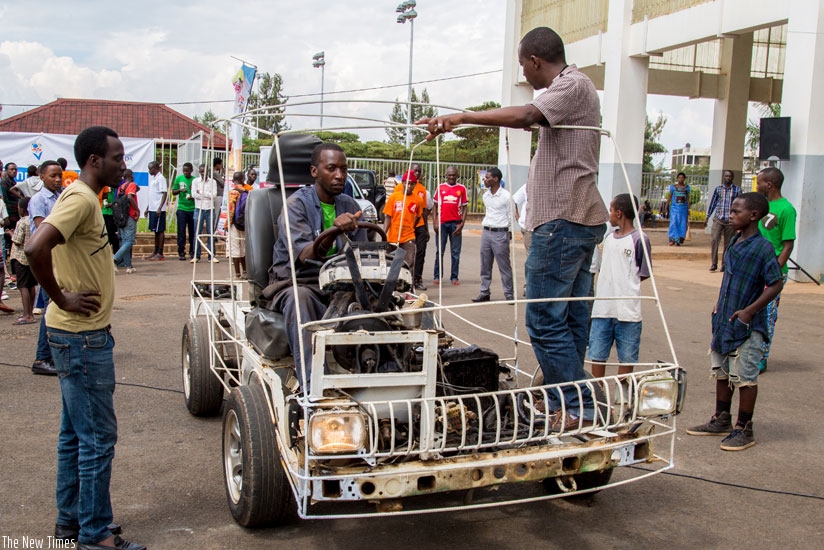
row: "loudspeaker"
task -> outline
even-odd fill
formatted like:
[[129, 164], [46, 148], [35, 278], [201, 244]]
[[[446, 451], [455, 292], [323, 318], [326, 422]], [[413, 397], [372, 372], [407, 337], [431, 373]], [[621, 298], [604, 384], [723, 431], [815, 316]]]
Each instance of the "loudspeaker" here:
[[790, 160], [790, 117], [760, 118], [760, 135], [759, 160], [767, 160], [771, 157], [777, 157], [781, 160]]

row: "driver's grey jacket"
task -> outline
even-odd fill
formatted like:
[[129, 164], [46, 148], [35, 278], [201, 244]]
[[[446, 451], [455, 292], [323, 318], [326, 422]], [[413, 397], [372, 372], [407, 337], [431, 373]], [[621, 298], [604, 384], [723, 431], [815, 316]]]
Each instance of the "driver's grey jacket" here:
[[[291, 232], [291, 238], [297, 277], [316, 277], [320, 267], [311, 263], [304, 264], [297, 258], [305, 246], [311, 246], [316, 238], [323, 230], [323, 214], [319, 198], [315, 189], [315, 184], [298, 190], [286, 200]], [[269, 273], [270, 284], [276, 281], [290, 279], [291, 273], [284, 209], [278, 219], [278, 235], [273, 252], [273, 264]], [[352, 197], [341, 194], [335, 197], [336, 216], [345, 213], [356, 213], [360, 211], [360, 206]], [[359, 228], [348, 234], [349, 240], [367, 241], [367, 233], [365, 229]], [[340, 236], [337, 241], [338, 250], [343, 250], [343, 241]]]

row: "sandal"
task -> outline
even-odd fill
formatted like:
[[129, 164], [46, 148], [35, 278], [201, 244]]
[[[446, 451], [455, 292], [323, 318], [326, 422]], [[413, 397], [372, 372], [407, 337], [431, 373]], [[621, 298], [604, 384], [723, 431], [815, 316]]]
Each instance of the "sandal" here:
[[9, 313], [13, 313], [15, 310], [5, 304], [0, 303], [0, 312]]
[[27, 320], [21, 317], [16, 320], [16, 321], [11, 324], [16, 325], [21, 325], [34, 324], [36, 321], [34, 319], [30, 320]]

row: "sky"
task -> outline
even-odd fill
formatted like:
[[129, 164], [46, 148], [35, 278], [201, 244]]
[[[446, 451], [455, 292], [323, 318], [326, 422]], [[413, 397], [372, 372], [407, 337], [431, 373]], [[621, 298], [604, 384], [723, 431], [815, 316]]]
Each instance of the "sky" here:
[[[324, 88], [327, 99], [392, 101], [406, 98], [409, 66], [410, 24], [397, 24], [395, 9], [401, 0], [295, 1], [279, 0], [189, 1], [134, 0], [130, 2], [38, 0], [35, 14], [29, 2], [0, 0], [0, 118], [7, 118], [33, 107], [16, 105], [42, 105], [60, 97], [161, 102], [191, 117], [211, 110], [220, 116], [231, 115], [233, 92], [230, 80], [240, 66], [239, 58], [257, 66], [260, 72], [280, 73], [290, 103], [316, 100], [321, 89], [321, 70], [312, 67], [312, 55], [324, 50], [326, 60]], [[419, 92], [426, 86], [433, 104], [464, 108], [491, 100], [501, 102], [505, 7], [504, 0], [423, 0], [418, 2], [414, 27], [413, 82], [441, 80], [414, 85]], [[668, 119], [661, 141], [669, 151], [688, 142], [697, 147], [710, 146], [713, 101], [649, 95], [647, 110], [652, 118], [662, 111]], [[392, 104], [374, 106], [326, 104], [324, 128], [341, 123], [328, 116], [337, 113], [388, 119]], [[286, 121], [295, 129], [319, 126], [318, 117], [292, 117]], [[383, 130], [359, 131], [363, 139], [386, 140]], [[295, 112], [317, 114], [319, 105], [308, 105]], [[398, 85], [370, 91], [329, 94], [333, 92]], [[453, 78], [477, 73], [490, 73], [471, 77]]]

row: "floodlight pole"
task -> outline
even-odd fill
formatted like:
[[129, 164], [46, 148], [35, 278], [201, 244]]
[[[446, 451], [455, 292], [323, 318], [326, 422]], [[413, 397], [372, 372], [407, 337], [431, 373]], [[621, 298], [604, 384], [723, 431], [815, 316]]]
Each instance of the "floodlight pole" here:
[[406, 131], [406, 149], [409, 149], [411, 145], [411, 135], [412, 113], [412, 86], [413, 52], [414, 20], [415, 19], [410, 19], [410, 41], [409, 64], [408, 96], [407, 126]]
[[325, 67], [325, 52], [321, 52], [317, 53], [313, 56], [313, 68], [321, 68], [322, 72], [321, 89], [320, 119], [320, 128], [323, 129], [323, 117], [324, 105], [323, 101], [324, 93]]

